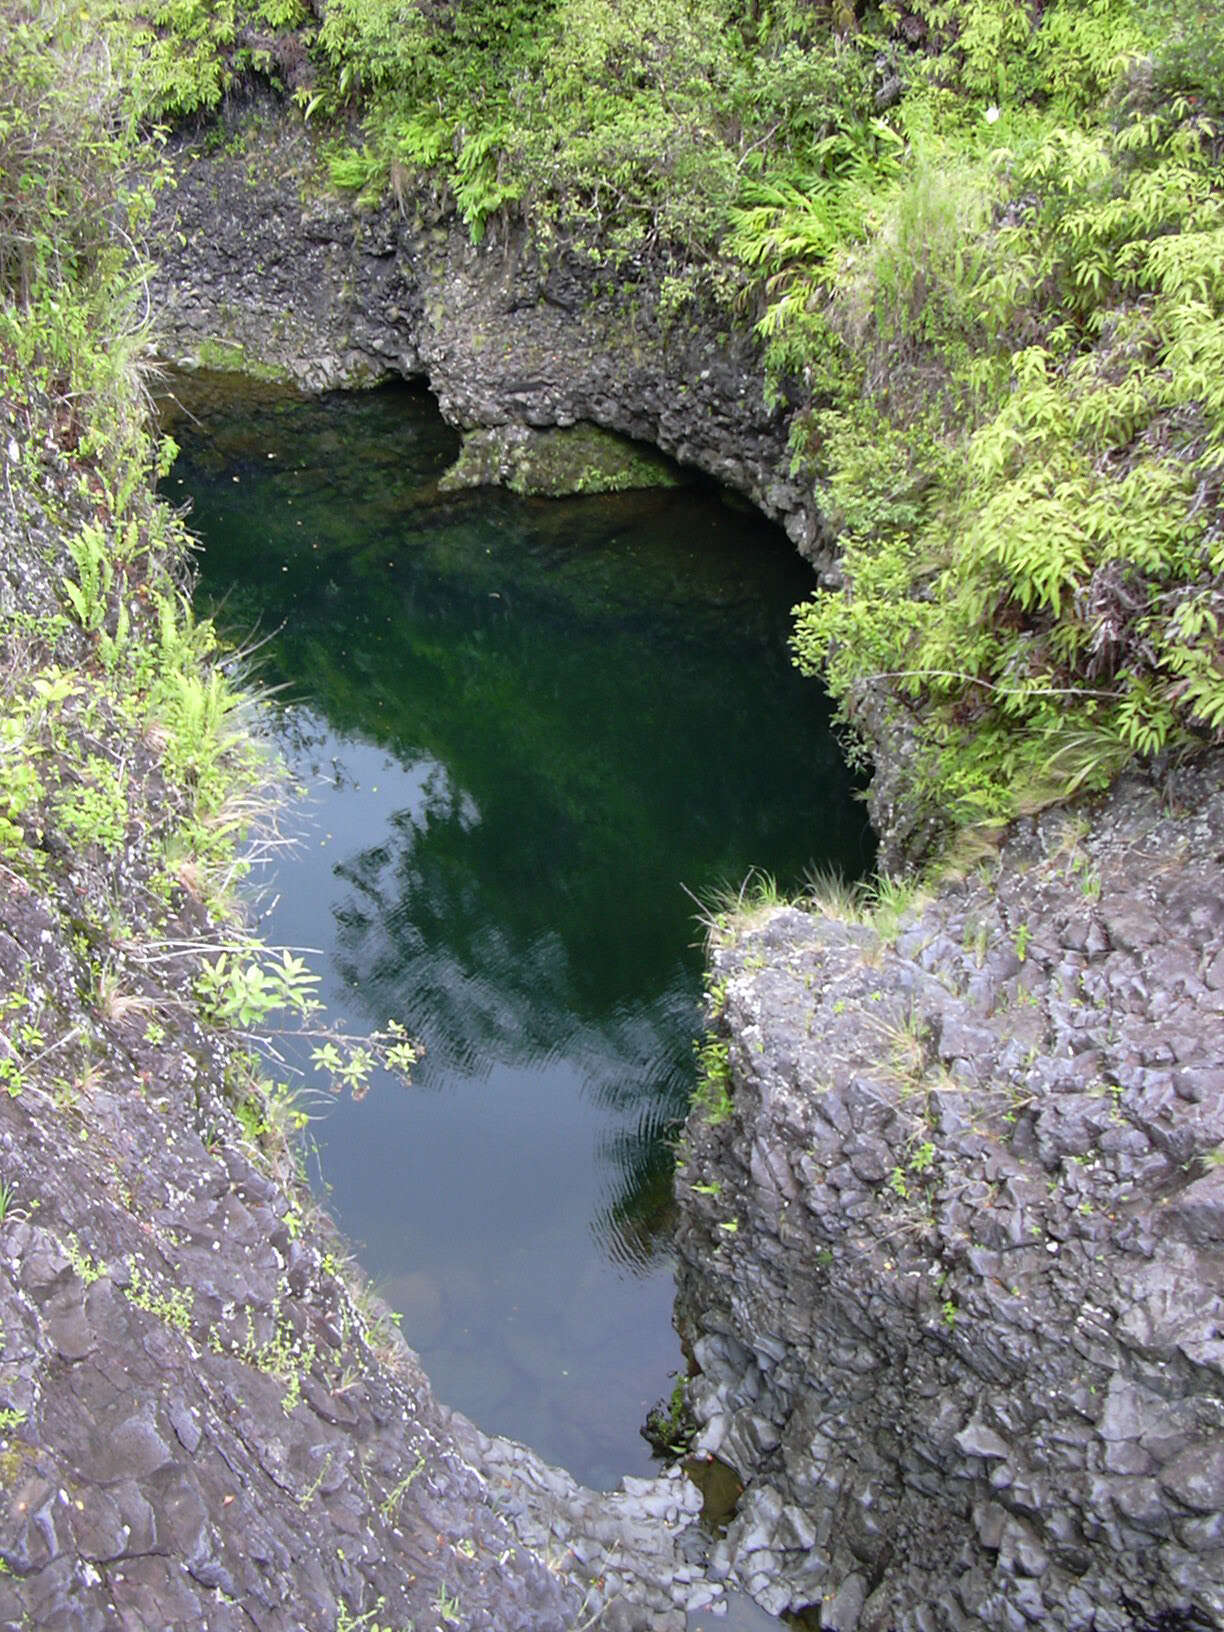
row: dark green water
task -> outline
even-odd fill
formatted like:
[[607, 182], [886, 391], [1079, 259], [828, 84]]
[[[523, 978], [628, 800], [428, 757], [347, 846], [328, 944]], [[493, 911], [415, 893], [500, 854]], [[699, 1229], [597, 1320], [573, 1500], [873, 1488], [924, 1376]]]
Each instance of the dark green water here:
[[525, 501], [495, 492], [440, 497], [434, 484], [458, 445], [427, 396], [403, 389], [317, 400], [193, 380], [175, 386], [193, 418], [173, 422], [184, 452], [166, 486], [172, 499], [190, 495], [203, 548], [198, 603], [239, 639], [262, 637], [260, 679], [280, 688], [275, 723], [282, 749], [310, 794], [290, 817], [303, 842], [276, 862], [264, 928], [275, 943], [319, 948], [332, 1012], [360, 1028], [398, 1016], [427, 1048], [411, 1090], [383, 1080], [362, 1104], [336, 1103], [314, 1129], [336, 1217], [395, 1308], [443, 1399], [601, 1486], [650, 1466], [638, 1427], [681, 1360], [671, 1325], [670, 1147], [692, 1083], [702, 961], [692, 899], [759, 867], [794, 885], [810, 863], [863, 871], [871, 842], [828, 727], [820, 689], [796, 677], [787, 659], [788, 608], [811, 587], [809, 575], [776, 530], [699, 489], [565, 501]]

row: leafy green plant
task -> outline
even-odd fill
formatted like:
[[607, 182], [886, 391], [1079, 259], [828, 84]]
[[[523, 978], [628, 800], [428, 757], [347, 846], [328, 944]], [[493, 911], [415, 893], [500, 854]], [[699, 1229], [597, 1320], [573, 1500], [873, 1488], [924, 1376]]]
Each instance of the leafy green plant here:
[[245, 1333], [242, 1339], [228, 1338], [215, 1326], [210, 1333], [209, 1345], [214, 1353], [231, 1355], [245, 1364], [286, 1384], [281, 1409], [289, 1416], [301, 1401], [302, 1387], [314, 1364], [317, 1346], [300, 1337], [278, 1306], [274, 1305], [272, 1311], [273, 1330], [270, 1336], [261, 1342], [257, 1336], [254, 1311], [247, 1307], [245, 1313]]
[[241, 950], [220, 952], [215, 958], [203, 960], [195, 981], [195, 992], [205, 1015], [215, 1023], [248, 1029], [259, 1025], [275, 1014], [289, 1012], [305, 1018], [317, 1013], [321, 1005], [313, 994], [320, 978], [301, 960], [285, 949], [278, 958], [260, 956], [253, 946], [248, 957]]
[[70, 1232], [65, 1239], [64, 1248], [74, 1272], [87, 1288], [108, 1273], [107, 1265], [97, 1261], [83, 1249], [76, 1234]]
[[[964, 821], [995, 817], [1107, 782], [1128, 758], [1217, 739], [1224, 724], [1224, 672], [1215, 653], [1219, 566], [1204, 501], [1212, 491], [1224, 412], [1205, 360], [1220, 339], [1224, 310], [1206, 248], [1224, 206], [1210, 169], [1206, 131], [1186, 103], [1089, 135], [1052, 125], [1015, 165], [1010, 184], [1042, 199], [1024, 222], [982, 235], [973, 280], [992, 313], [980, 343], [1006, 346], [1040, 295], [1044, 343], [1011, 348], [1007, 375], [983, 371], [963, 351], [964, 324], [952, 325], [926, 300], [944, 391], [976, 369], [970, 434], [931, 420], [938, 457], [926, 457], [922, 503], [909, 513], [896, 507], [897, 477], [871, 453], [880, 443], [874, 408], [850, 404], [820, 419], [846, 521], [846, 585], [799, 610], [794, 646], [802, 668], [826, 668], [851, 723], [865, 683], [884, 688], [896, 717], [920, 710], [915, 768], [919, 787]], [[1202, 433], [1174, 451], [1159, 429], [1183, 412], [1202, 416]]]
[[[378, 1617], [385, 1605], [385, 1600], [380, 1598], [374, 1608], [362, 1614], [356, 1614], [341, 1601], [335, 1626], [335, 1632], [396, 1632], [395, 1627], [380, 1624]], [[412, 1627], [400, 1629], [400, 1632], [412, 1632]]]
[[731, 1080], [728, 1045], [724, 1040], [710, 1036], [695, 1045], [698, 1071], [698, 1078], [693, 1097], [694, 1106], [700, 1109], [709, 1125], [716, 1126], [728, 1119], [732, 1111]]
[[443, 1620], [451, 1624], [459, 1624], [461, 1618], [460, 1611], [460, 1601], [457, 1594], [451, 1596], [444, 1585], [439, 1587], [437, 1596], [433, 1607]]
[[191, 1314], [194, 1302], [194, 1289], [190, 1287], [160, 1287], [134, 1258], [128, 1257], [128, 1283], [123, 1289], [124, 1295], [133, 1306], [153, 1315], [165, 1324], [184, 1334], [190, 1332]]
[[388, 1492], [380, 1506], [379, 1511], [384, 1519], [392, 1523], [396, 1522], [404, 1497], [416, 1479], [425, 1470], [425, 1456], [421, 1452], [412, 1467]]
[[65, 578], [62, 582], [64, 591], [82, 628], [88, 632], [98, 631], [106, 614], [114, 575], [109, 556], [109, 544], [104, 531], [95, 524], [89, 524], [76, 536], [68, 540], [68, 547], [77, 569], [78, 582]]
[[54, 808], [56, 820], [75, 845], [96, 845], [106, 854], [115, 855], [123, 845], [129, 812], [120, 768], [102, 756], [90, 755], [82, 768], [83, 780], [62, 790], [56, 798]]

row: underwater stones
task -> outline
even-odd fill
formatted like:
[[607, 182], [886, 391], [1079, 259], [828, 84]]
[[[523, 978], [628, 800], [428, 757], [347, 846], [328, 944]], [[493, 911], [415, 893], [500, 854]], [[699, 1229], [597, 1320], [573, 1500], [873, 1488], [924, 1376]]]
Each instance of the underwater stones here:
[[523, 496], [557, 496], [626, 491], [635, 488], [675, 486], [678, 479], [674, 466], [652, 450], [591, 424], [541, 430], [515, 425], [469, 430], [458, 458], [438, 483], [440, 490], [454, 491], [477, 486], [503, 486]]

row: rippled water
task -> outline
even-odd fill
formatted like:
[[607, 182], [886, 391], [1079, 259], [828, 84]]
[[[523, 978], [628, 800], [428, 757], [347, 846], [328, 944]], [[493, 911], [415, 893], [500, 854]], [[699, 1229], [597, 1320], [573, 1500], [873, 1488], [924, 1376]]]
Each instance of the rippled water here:
[[313, 1128], [336, 1217], [402, 1319], [441, 1396], [491, 1431], [513, 1434], [597, 1486], [650, 1466], [637, 1428], [682, 1361], [670, 1325], [671, 1137], [691, 1091], [702, 963], [693, 900], [760, 867], [793, 885], [811, 862], [859, 873], [869, 859], [866, 825], [829, 732], [819, 688], [796, 677], [787, 659], [788, 608], [811, 587], [807, 572], [775, 530], [701, 488], [565, 501], [523, 501], [495, 491], [442, 497], [434, 484], [457, 448], [428, 396], [405, 389], [304, 401], [284, 392], [198, 380], [178, 382], [180, 458], [166, 490], [190, 498], [203, 545], [199, 602], [240, 639], [261, 638], [261, 680], [281, 688], [274, 715], [281, 748], [308, 793], [291, 817], [303, 840], [275, 863], [263, 927], [276, 943], [319, 948], [332, 1012], [363, 1028], [398, 1016], [427, 1047], [411, 1090], [383, 1080], [362, 1104], [336, 1103]]

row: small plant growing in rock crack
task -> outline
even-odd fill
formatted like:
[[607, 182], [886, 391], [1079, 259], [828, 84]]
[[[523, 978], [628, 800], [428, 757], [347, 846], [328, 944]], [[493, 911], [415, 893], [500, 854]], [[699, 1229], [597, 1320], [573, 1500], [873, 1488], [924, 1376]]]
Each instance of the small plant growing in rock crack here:
[[89, 523], [73, 538], [68, 540], [68, 548], [77, 569], [78, 582], [65, 578], [60, 582], [80, 626], [88, 633], [99, 631], [106, 614], [113, 577], [110, 555], [110, 542], [102, 528]]
[[90, 755], [82, 768], [82, 773], [87, 780], [62, 792], [55, 802], [56, 818], [69, 837], [83, 848], [96, 844], [105, 854], [113, 856], [122, 848], [128, 821], [128, 807], [119, 769], [101, 756]]
[[421, 1452], [412, 1468], [388, 1493], [381, 1504], [379, 1510], [381, 1515], [387, 1522], [392, 1523], [396, 1520], [404, 1497], [415, 1480], [425, 1468], [426, 1463], [425, 1454]]
[[927, 897], [920, 882], [916, 880], [898, 880], [880, 875], [872, 884], [867, 893], [871, 905], [870, 920], [882, 942], [891, 945], [896, 941], [902, 921], [906, 914], [920, 905]]
[[20, 1218], [25, 1216], [24, 1209], [17, 1208], [15, 1204], [17, 1188], [15, 1182], [0, 1179], [0, 1224], [10, 1218]]
[[926, 1172], [932, 1165], [936, 1152], [936, 1147], [932, 1141], [928, 1140], [923, 1142], [918, 1146], [910, 1157], [909, 1164], [911, 1171], [918, 1173]]
[[699, 1076], [694, 1093], [694, 1104], [703, 1111], [709, 1124], [716, 1127], [731, 1115], [732, 1106], [730, 1083], [729, 1049], [726, 1041], [710, 1036], [695, 1045]]
[[124, 1295], [133, 1306], [153, 1315], [167, 1325], [184, 1334], [189, 1333], [195, 1290], [190, 1287], [159, 1290], [151, 1279], [147, 1277], [136, 1260], [129, 1256], [128, 1261], [129, 1285], [123, 1289]]
[[333, 1455], [330, 1449], [326, 1454], [319, 1471], [315, 1478], [297, 1498], [299, 1507], [303, 1512], [307, 1510], [317, 1494], [332, 1465]]
[[257, 1342], [253, 1309], [246, 1308], [246, 1337], [241, 1346], [235, 1338], [227, 1341], [215, 1325], [210, 1333], [209, 1346], [215, 1354], [229, 1354], [264, 1374], [284, 1382], [286, 1386], [281, 1403], [285, 1415], [290, 1415], [301, 1401], [302, 1387], [314, 1364], [317, 1349], [313, 1342], [304, 1343], [288, 1320], [282, 1317], [279, 1303], [273, 1303], [271, 1310], [274, 1334], [263, 1343]]
[[[397, 1632], [390, 1624], [382, 1625], [377, 1618], [385, 1606], [386, 1598], [380, 1598], [373, 1609], [362, 1614], [354, 1614], [342, 1600], [337, 1615], [335, 1632]], [[410, 1622], [401, 1632], [412, 1632], [412, 1627]]]
[[64, 1248], [73, 1271], [86, 1286], [92, 1285], [109, 1271], [105, 1263], [94, 1260], [81, 1246], [78, 1238], [74, 1232], [65, 1237]]
[[660, 1399], [648, 1413], [640, 1432], [651, 1448], [652, 1454], [671, 1463], [687, 1455], [699, 1427], [688, 1404], [686, 1378], [677, 1376], [670, 1395], [666, 1400]]
[[449, 1595], [445, 1586], [440, 1586], [436, 1600], [433, 1606], [442, 1619], [452, 1624], [458, 1624], [460, 1619], [460, 1601], [458, 1595]]
[[725, 1009], [728, 985], [727, 977], [717, 979], [708, 979], [706, 990], [706, 1000], [710, 1021], [717, 1021], [722, 1015]]

